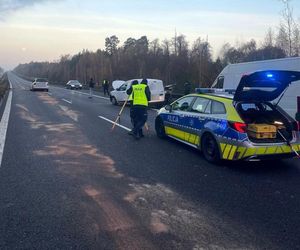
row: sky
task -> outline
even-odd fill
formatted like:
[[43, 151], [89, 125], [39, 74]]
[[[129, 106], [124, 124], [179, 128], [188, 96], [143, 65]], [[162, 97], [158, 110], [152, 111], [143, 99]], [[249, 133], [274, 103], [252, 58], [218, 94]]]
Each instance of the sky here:
[[[217, 55], [224, 43], [228, 42], [234, 45], [238, 42], [244, 42], [253, 38], [258, 41], [262, 41], [269, 27], [275, 28], [279, 26], [280, 14], [284, 5], [278, 0], [150, 0], [36, 0], [0, 0], [0, 67], [10, 71], [20, 63], [25, 63], [33, 61], [52, 61], [59, 60], [60, 56], [68, 54], [73, 55], [85, 49], [92, 51], [105, 48], [105, 38], [114, 35], [118, 37], [122, 45], [127, 38], [132, 37], [138, 39], [145, 34], [150, 41], [157, 38], [161, 41], [165, 39], [171, 39], [175, 33], [185, 35], [190, 45], [199, 37], [208, 40], [212, 46], [213, 54]], [[293, 0], [294, 17], [300, 17], [300, 0]]]

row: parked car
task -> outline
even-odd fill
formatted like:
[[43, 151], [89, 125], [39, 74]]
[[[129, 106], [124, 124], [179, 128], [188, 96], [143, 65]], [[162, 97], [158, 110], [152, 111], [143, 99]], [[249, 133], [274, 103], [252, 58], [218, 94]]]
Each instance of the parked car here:
[[82, 89], [82, 84], [77, 80], [71, 80], [66, 84], [66, 88], [73, 89]]
[[296, 157], [300, 152], [300, 130], [299, 121], [295, 120], [281, 108], [277, 104], [273, 104], [272, 101], [281, 96], [291, 83], [300, 80], [300, 72], [286, 71], [263, 71], [243, 76], [234, 95], [212, 89], [198, 89], [198, 93], [187, 95], [166, 106], [159, 111], [155, 121], [155, 127], [157, 136], [162, 138], [167, 136], [201, 150], [205, 159], [210, 162], [217, 162], [221, 160], [254, 160], [284, 158], [289, 158]]
[[47, 93], [49, 89], [48, 84], [48, 80], [43, 78], [36, 78], [32, 83], [30, 90], [32, 91], [39, 90], [47, 91]]

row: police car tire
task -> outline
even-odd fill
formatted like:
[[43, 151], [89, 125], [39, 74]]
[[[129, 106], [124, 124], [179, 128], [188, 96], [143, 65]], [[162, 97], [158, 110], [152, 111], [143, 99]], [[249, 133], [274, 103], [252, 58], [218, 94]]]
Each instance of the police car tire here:
[[[209, 133], [206, 133], [202, 136], [201, 141], [201, 150], [205, 159], [209, 162], [216, 163], [220, 162], [220, 154], [218, 145], [214, 137]], [[212, 155], [209, 153], [206, 146], [209, 143], [211, 143], [211, 147], [212, 145], [215, 153]]]
[[155, 127], [156, 133], [159, 138], [164, 138], [166, 137], [163, 121], [159, 118], [158, 117], [155, 121]]

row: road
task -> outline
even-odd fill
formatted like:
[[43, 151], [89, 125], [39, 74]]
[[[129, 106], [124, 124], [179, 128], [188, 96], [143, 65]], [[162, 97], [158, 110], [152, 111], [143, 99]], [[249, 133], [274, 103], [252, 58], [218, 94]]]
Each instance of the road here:
[[[88, 98], [86, 94], [57, 87], [50, 87], [49, 93], [29, 91], [30, 83], [10, 73], [9, 78], [13, 87], [13, 94], [11, 111], [0, 174], [0, 249], [260, 249], [300, 249], [300, 165], [297, 159], [273, 162], [253, 163], [226, 163], [215, 165], [207, 163], [198, 151], [170, 139], [162, 140], [157, 138], [154, 131], [155, 110], [150, 110], [148, 123], [150, 128], [145, 137], [138, 142], [127, 134], [126, 129], [118, 127], [112, 132], [110, 123], [99, 116], [113, 121], [121, 108], [110, 104], [109, 100], [101, 97]], [[121, 124], [130, 129], [129, 109], [126, 108], [121, 118]]]

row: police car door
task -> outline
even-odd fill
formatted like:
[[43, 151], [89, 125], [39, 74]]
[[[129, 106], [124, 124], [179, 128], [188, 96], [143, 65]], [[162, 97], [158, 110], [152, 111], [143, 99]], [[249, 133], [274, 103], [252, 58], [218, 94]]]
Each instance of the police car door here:
[[227, 121], [224, 126], [224, 120], [226, 120], [226, 110], [224, 104], [218, 101], [208, 99], [208, 98], [201, 97], [197, 97], [195, 101], [192, 106], [191, 111], [196, 115], [197, 119], [194, 120], [194, 129], [196, 129], [199, 135], [204, 131], [202, 130], [214, 132], [212, 133], [221, 135], [223, 134], [226, 127]]
[[186, 133], [185, 133], [187, 129], [186, 125], [188, 121], [187, 117], [189, 116], [189, 111], [195, 98], [194, 96], [187, 96], [182, 98], [181, 98], [176, 101], [172, 104], [172, 110], [167, 116], [167, 122], [166, 132], [169, 136], [174, 137], [183, 141], [187, 141], [186, 138]]

